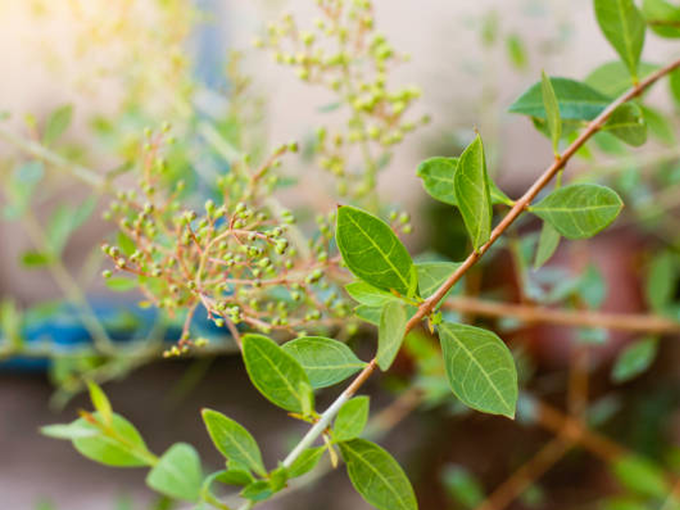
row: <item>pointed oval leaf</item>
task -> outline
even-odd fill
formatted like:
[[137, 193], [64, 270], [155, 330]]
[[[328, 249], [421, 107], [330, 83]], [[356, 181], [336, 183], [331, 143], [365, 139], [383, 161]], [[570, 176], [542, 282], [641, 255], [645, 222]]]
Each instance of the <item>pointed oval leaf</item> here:
[[333, 428], [333, 439], [338, 442], [351, 440], [357, 438], [363, 431], [368, 420], [369, 412], [369, 397], [365, 396], [361, 396], [350, 399], [340, 409], [335, 420]]
[[491, 331], [467, 325], [444, 322], [438, 327], [448, 381], [453, 393], [465, 404], [474, 409], [487, 413], [503, 415], [514, 419], [518, 392], [517, 374], [512, 356], [506, 345]]
[[346, 285], [345, 289], [352, 298], [361, 304], [373, 307], [381, 307], [391, 301], [400, 301], [399, 297], [391, 293], [376, 288], [363, 281], [357, 281]]
[[[586, 84], [610, 98], [617, 97], [632, 87], [634, 84], [627, 67], [622, 61], [614, 61], [603, 64], [588, 74], [584, 81]], [[658, 69], [658, 65], [642, 62], [639, 65], [639, 74], [641, 79], [647, 76]]]
[[617, 108], [603, 127], [603, 130], [607, 131], [628, 144], [635, 147], [643, 145], [647, 140], [647, 126], [641, 109], [637, 104], [631, 103], [625, 103]]
[[654, 337], [646, 337], [634, 342], [621, 351], [616, 360], [611, 373], [611, 379], [618, 384], [632, 379], [645, 372], [652, 364], [656, 356], [658, 348], [658, 339]]
[[606, 187], [594, 184], [576, 184], [563, 187], [554, 191], [530, 209], [530, 211], [551, 224], [560, 234], [569, 239], [581, 239], [591, 237], [607, 227], [616, 219], [623, 206], [623, 202], [616, 192]]
[[[81, 417], [74, 422], [80, 428], [90, 429], [96, 431], [96, 435], [90, 436], [81, 436], [73, 439], [73, 444], [77, 451], [87, 458], [105, 465], [120, 467], [131, 467], [144, 466], [149, 464], [148, 450], [142, 437], [133, 425], [119, 414], [112, 414], [110, 427], [115, 431], [116, 439], [104, 434], [96, 427]], [[96, 419], [103, 420], [99, 412], [92, 414]]]
[[310, 447], [303, 451], [291, 465], [288, 469], [288, 473], [290, 478], [300, 477], [309, 472], [316, 466], [322, 457], [326, 450], [326, 446]]
[[283, 344], [282, 349], [298, 361], [306, 373], [313, 388], [323, 388], [339, 383], [365, 367], [366, 363], [360, 360], [346, 344], [330, 338], [315, 336], [317, 337], [301, 337]]
[[543, 103], [546, 111], [547, 123], [553, 145], [553, 150], [557, 155], [559, 146], [559, 142], [562, 135], [562, 127], [558, 101], [552, 85], [545, 72], [542, 72], [542, 77], [541, 86]]
[[454, 191], [454, 182], [453, 178], [458, 165], [458, 158], [440, 157], [433, 157], [422, 162], [418, 167], [416, 175], [422, 179], [424, 188], [428, 194], [437, 200], [455, 206], [457, 203]]
[[[552, 77], [550, 81], [558, 101], [561, 120], [592, 120], [604, 110], [612, 102], [610, 98], [587, 85], [578, 81], [566, 78]], [[517, 113], [545, 120], [547, 119], [547, 113], [543, 102], [542, 83], [538, 82], [532, 86], [513, 103], [508, 110], [512, 113]]]
[[172, 498], [193, 502], [198, 501], [203, 481], [203, 475], [199, 455], [191, 445], [183, 443], [178, 443], [171, 446], [163, 455], [147, 476], [146, 482], [149, 487], [158, 492]]
[[428, 262], [417, 263], [416, 266], [420, 290], [422, 298], [427, 298], [434, 294], [444, 283], [459, 267], [460, 263], [440, 261]]
[[646, 459], [633, 454], [629, 454], [621, 457], [613, 463], [612, 468], [619, 482], [625, 487], [632, 491], [641, 495], [661, 499], [665, 499], [668, 495], [671, 488], [666, 480], [664, 472], [654, 463]]
[[404, 338], [408, 317], [405, 305], [397, 302], [391, 302], [383, 307], [380, 320], [378, 344], [378, 348], [376, 357], [378, 365], [384, 372], [391, 366], [400, 348]]
[[256, 441], [246, 428], [235, 421], [216, 411], [205, 408], [202, 412], [203, 420], [210, 436], [216, 447], [226, 458], [242, 464], [261, 476], [266, 475], [266, 470], [264, 466], [260, 450]]
[[304, 390], [305, 386], [310, 387], [309, 379], [304, 369], [295, 359], [272, 340], [264, 336], [255, 334], [247, 334], [242, 338], [243, 356], [246, 369], [253, 384], [266, 398], [276, 405], [292, 412], [303, 413], [310, 397]]
[[363, 439], [355, 439], [339, 444], [342, 456], [346, 464], [348, 475], [354, 487], [367, 502], [380, 510], [417, 510], [418, 506], [413, 489], [406, 475], [395, 459], [386, 451], [378, 445]]
[[409, 253], [390, 227], [382, 220], [362, 210], [348, 206], [341, 206], [337, 213], [336, 240], [344, 262], [353, 274], [373, 286], [386, 291], [395, 291], [402, 295], [411, 297], [417, 293], [417, 280], [413, 263]]
[[57, 108], [50, 116], [47, 120], [43, 137], [43, 145], [50, 145], [60, 137], [68, 128], [71, 122], [73, 111], [73, 106], [69, 104]]
[[479, 134], [472, 143], [465, 149], [460, 158], [458, 169], [454, 176], [454, 189], [459, 208], [474, 249], [479, 249], [489, 238], [491, 230], [492, 210], [483, 144]]
[[102, 417], [107, 424], [111, 423], [113, 411], [109, 399], [99, 385], [98, 385], [92, 381], [87, 381], [87, 385], [89, 390], [90, 398], [94, 408], [102, 415]]
[[599, 25], [605, 37], [614, 48], [628, 68], [630, 73], [634, 78], [638, 78], [638, 66], [645, 38], [646, 24], [642, 15], [632, 0], [594, 0], [595, 14]]
[[548, 222], [544, 222], [540, 234], [535, 256], [534, 269], [537, 269], [543, 266], [552, 256], [559, 245], [561, 237], [558, 231]]

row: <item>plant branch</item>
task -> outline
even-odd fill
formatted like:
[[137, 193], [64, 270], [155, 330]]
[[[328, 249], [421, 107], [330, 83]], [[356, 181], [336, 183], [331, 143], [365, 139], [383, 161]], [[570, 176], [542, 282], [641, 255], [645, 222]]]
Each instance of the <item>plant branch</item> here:
[[680, 333], [680, 323], [661, 316], [648, 314], [632, 314], [599, 312], [595, 311], [558, 309], [539, 305], [505, 303], [469, 297], [454, 297], [449, 299], [441, 306], [445, 309], [488, 317], [512, 317], [528, 324], [551, 324], [578, 327], [598, 327], [607, 329], [660, 334], [669, 333]]
[[[472, 252], [468, 257], [431, 297], [425, 300], [407, 323], [405, 335], [418, 326], [423, 319], [428, 316], [445, 297], [448, 292], [461, 278], [490, 248], [531, 203], [538, 194], [567, 163], [576, 152], [596, 133], [600, 130], [612, 114], [618, 107], [636, 97], [664, 76], [680, 66], [680, 58], [653, 73], [615, 100], [589, 124], [581, 134], [543, 173], [516, 203], [491, 233], [489, 240], [476, 251]], [[321, 416], [320, 420], [312, 427], [284, 461], [287, 466], [293, 463], [306, 447], [314, 443], [340, 408], [337, 402], [349, 400], [372, 374], [377, 366], [375, 357]]]

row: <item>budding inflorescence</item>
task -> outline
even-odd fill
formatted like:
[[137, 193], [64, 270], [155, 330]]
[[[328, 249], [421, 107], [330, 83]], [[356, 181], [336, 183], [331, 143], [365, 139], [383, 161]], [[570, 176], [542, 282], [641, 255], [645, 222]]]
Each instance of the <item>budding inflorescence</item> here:
[[[428, 121], [427, 116], [415, 121], [404, 118], [421, 94], [419, 87], [411, 86], [394, 89], [388, 86], [389, 72], [394, 65], [407, 60], [406, 56], [398, 54], [383, 35], [375, 31], [372, 4], [369, 0], [318, 0], [318, 5], [321, 15], [310, 30], [302, 30], [291, 15], [286, 14], [277, 22], [269, 23], [265, 36], [255, 41], [255, 47], [269, 49], [277, 63], [292, 67], [301, 81], [326, 87], [338, 96], [336, 106], [345, 106], [350, 115], [344, 128], [334, 133], [323, 127], [317, 133], [315, 147], [320, 166], [336, 178], [340, 195], [358, 199], [369, 197], [375, 192], [377, 173], [389, 156], [391, 148], [419, 125]], [[358, 174], [352, 159], [354, 152], [364, 161]]]
[[346, 279], [346, 274], [338, 269], [338, 259], [329, 256], [334, 215], [317, 217], [320, 233], [309, 241], [302, 251], [290, 239], [291, 230], [297, 228], [295, 215], [290, 210], [270, 208], [268, 201], [278, 178], [277, 171], [283, 156], [298, 149], [296, 142], [282, 145], [261, 165], [254, 167], [250, 157], [245, 157], [216, 182], [220, 194], [206, 200], [201, 207], [184, 208], [186, 184], [182, 181], [167, 181], [164, 169], [157, 161], [163, 158], [166, 129], [157, 134], [146, 132], [143, 150], [145, 157], [139, 192], [119, 192], [104, 215], [117, 223], [120, 231], [116, 244], [105, 244], [102, 249], [115, 268], [103, 271], [104, 278], [110, 279], [115, 271], [132, 275], [150, 302], [171, 314], [186, 313], [185, 327], [178, 345], [166, 351], [165, 357], [180, 355], [190, 347], [204, 345], [205, 341], [192, 341], [189, 328], [195, 311], [201, 304], [217, 327], [234, 327], [240, 324], [264, 332], [280, 329], [291, 331], [301, 327], [331, 326], [350, 315], [350, 306], [334, 289]]

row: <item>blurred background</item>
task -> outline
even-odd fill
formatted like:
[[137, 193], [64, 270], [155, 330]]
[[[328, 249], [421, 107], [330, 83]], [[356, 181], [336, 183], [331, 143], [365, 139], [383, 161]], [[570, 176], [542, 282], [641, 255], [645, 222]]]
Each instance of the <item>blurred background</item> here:
[[[137, 298], [110, 292], [99, 277], [101, 257], [91, 253], [115, 229], [99, 217], [107, 199], [93, 201], [91, 188], [58, 171], [68, 161], [101, 174], [126, 171], [146, 126], [178, 125], [198, 196], [214, 171], [199, 127], [228, 111], [240, 80], [247, 75], [251, 97], [244, 135], [253, 146], [270, 147], [295, 139], [307, 144], [319, 124], [337, 124], [328, 91], [308, 86], [251, 44], [281, 12], [292, 12], [300, 25], [310, 25], [316, 13], [312, 0], [231, 1], [227, 0], [73, 0], [58, 2], [0, 0], [0, 92], [2, 185], [10, 187], [10, 170], [40, 149], [32, 143], [54, 113], [70, 104], [70, 123], [53, 150], [60, 159], [46, 160], [56, 168], [40, 182], [51, 192], [32, 204], [29, 225], [6, 214], [0, 225], [0, 292], [4, 346], [11, 344], [13, 333], [33, 341], [30, 356], [7, 347], [0, 358], [0, 508], [85, 510], [153, 508], [156, 499], [137, 470], [108, 469], [79, 456], [69, 444], [38, 435], [41, 424], [70, 421], [78, 409], [90, 407], [75, 375], [95, 369], [116, 409], [138, 426], [152, 448], [161, 451], [176, 440], [195, 444], [208, 464], [221, 463], [202, 427], [199, 410], [204, 407], [218, 409], [247, 425], [264, 447], [266, 461], [274, 462], [305, 429], [282, 416], [250, 386], [238, 355], [225, 354], [169, 361], [157, 357], [109, 363], [68, 350], [92, 336], [67, 304], [85, 298], [92, 311], [119, 340], [144, 339], [154, 327], [155, 312], [136, 308]], [[452, 402], [409, 400], [403, 380], [417, 368], [417, 355], [402, 354], [393, 372], [376, 378], [367, 386], [374, 410], [386, 409], [381, 443], [396, 455], [413, 480], [422, 508], [477, 508], [488, 497], [486, 509], [653, 508], [654, 497], [635, 492], [636, 471], [612, 474], [611, 459], [632, 451], [656, 464], [643, 472], [680, 474], [678, 394], [677, 222], [672, 215], [680, 200], [676, 115], [672, 115], [643, 149], [625, 150], [602, 143], [569, 167], [570, 176], [597, 176], [625, 195], [627, 210], [612, 230], [588, 242], [564, 242], [545, 271], [517, 270], [523, 257], [496, 256], [473, 287], [479, 296], [570, 310], [592, 309], [606, 325], [560, 316], [549, 324], [523, 309], [509, 315], [462, 311], [505, 330], [517, 356], [527, 390], [516, 422], [465, 412]], [[509, 197], [518, 197], [553, 158], [549, 143], [526, 118], [506, 113], [509, 105], [545, 71], [550, 75], [585, 79], [592, 69], [617, 57], [600, 33], [589, 0], [480, 0], [475, 2], [374, 0], [377, 29], [410, 58], [393, 72], [394, 82], [423, 89], [413, 115], [429, 115], [432, 120], [397, 147], [378, 187], [382, 200], [412, 213], [414, 232], [405, 239], [414, 252], [429, 250], [459, 261], [465, 254], [460, 220], [424, 193], [415, 169], [425, 157], [458, 155], [477, 129], [484, 137], [490, 170]], [[332, 473], [292, 494], [262, 505], [264, 509], [368, 508], [350, 489], [344, 472]], [[59, 204], [91, 212], [70, 231], [58, 268], [32, 267], [25, 254], [35, 246], [37, 225], [50, 223]], [[293, 209], [302, 204], [312, 213], [326, 211], [336, 203], [327, 176], [313, 172], [310, 158], [299, 157], [284, 165], [301, 185], [282, 191], [282, 200]], [[678, 54], [676, 40], [647, 37], [643, 60], [661, 65]], [[647, 98], [659, 111], [674, 112], [677, 106], [661, 84]], [[637, 345], [624, 376], [612, 377], [612, 368], [625, 345]], [[359, 351], [370, 349], [370, 338], [357, 341]], [[665, 303], [649, 302], [661, 287]], [[233, 72], [234, 51], [240, 51], [238, 73]], [[122, 175], [119, 183], [134, 183], [133, 176]], [[320, 403], [330, 402], [333, 394], [321, 394]], [[536, 231], [530, 221], [521, 228]]]

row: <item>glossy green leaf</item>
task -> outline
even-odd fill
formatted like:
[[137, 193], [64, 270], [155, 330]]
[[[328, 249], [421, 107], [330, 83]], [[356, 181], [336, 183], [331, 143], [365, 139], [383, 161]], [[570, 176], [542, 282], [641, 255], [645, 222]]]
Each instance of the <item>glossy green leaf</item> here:
[[240, 495], [242, 498], [257, 502], [269, 499], [275, 492], [273, 489], [269, 480], [257, 480], [248, 485], [241, 491]]
[[492, 207], [489, 190], [489, 181], [487, 173], [483, 144], [479, 134], [460, 156], [459, 166], [454, 176], [454, 185], [456, 200], [474, 249], [478, 250], [489, 238], [491, 230], [492, 214]]
[[210, 436], [217, 449], [228, 459], [240, 463], [261, 476], [266, 474], [260, 450], [256, 441], [246, 428], [235, 421], [216, 411], [205, 408], [202, 412], [203, 420]]
[[346, 344], [333, 339], [318, 337], [301, 337], [283, 344], [282, 349], [296, 359], [306, 373], [313, 388], [323, 388], [339, 383], [365, 367], [366, 363], [360, 360]]
[[363, 431], [367, 423], [369, 414], [369, 397], [365, 396], [359, 396], [347, 401], [340, 409], [335, 420], [333, 428], [333, 439], [338, 442], [351, 440], [357, 438]]
[[[587, 121], [592, 120], [606, 108], [611, 101], [609, 97], [581, 82], [570, 79], [552, 77], [550, 81], [558, 101], [561, 120], [580, 120]], [[547, 120], [547, 115], [542, 95], [542, 83], [538, 82], [532, 86], [511, 105], [509, 109], [510, 113], [516, 113]]]
[[448, 381], [453, 393], [465, 404], [474, 409], [487, 413], [504, 415], [510, 418], [514, 418], [518, 392], [517, 374], [512, 356], [506, 345], [491, 331], [467, 325], [444, 322], [438, 327]]
[[645, 372], [652, 364], [656, 356], [658, 349], [658, 339], [654, 337], [645, 337], [634, 342], [624, 348], [617, 357], [611, 373], [611, 379], [618, 384], [632, 379]]
[[338, 209], [337, 215], [336, 238], [339, 250], [346, 265], [353, 274], [373, 286], [386, 291], [394, 290], [400, 294], [411, 297], [417, 294], [417, 279], [414, 265], [408, 252], [389, 226], [380, 219], [362, 210], [348, 206], [343, 206]]
[[346, 285], [345, 289], [354, 300], [364, 305], [372, 307], [382, 307], [387, 303], [393, 301], [402, 301], [399, 297], [389, 292], [378, 289], [367, 283], [362, 281], [357, 281]]
[[[458, 168], [459, 158], [434, 157], [424, 161], [418, 166], [417, 174], [423, 181], [423, 185], [428, 194], [437, 200], [455, 206], [458, 204], [455, 196], [454, 185], [454, 176]], [[512, 200], [489, 178], [489, 189], [491, 200], [493, 204], [501, 204], [512, 205]]]
[[[626, 65], [620, 61], [612, 61], [601, 65], [591, 72], [584, 81], [588, 85], [606, 96], [612, 98], [617, 97], [634, 86], [633, 80]], [[658, 66], [644, 62], [639, 63], [639, 73], [641, 80], [658, 69]]]
[[604, 130], [612, 134], [629, 145], [636, 147], [643, 145], [647, 139], [647, 126], [641, 109], [637, 104], [629, 102], [621, 105], [614, 111], [603, 127]]
[[48, 145], [52, 144], [55, 141], [67, 130], [71, 122], [73, 111], [73, 105], [64, 105], [53, 112], [47, 120], [43, 137], [43, 144]]
[[530, 207], [530, 211], [549, 223], [563, 236], [569, 239], [581, 239], [591, 237], [607, 227], [615, 220], [623, 207], [623, 203], [618, 194], [609, 188], [594, 184], [574, 184], [555, 190], [534, 206]]
[[547, 123], [548, 129], [550, 133], [553, 146], [553, 152], [558, 155], [559, 147], [559, 142], [562, 135], [562, 126], [558, 101], [551, 82], [545, 73], [546, 72], [542, 72], [541, 86], [543, 103], [546, 113]]
[[680, 38], [680, 8], [664, 0], [644, 0], [642, 4], [642, 13], [647, 23], [653, 32], [661, 37], [668, 38]]
[[194, 502], [198, 501], [203, 481], [203, 475], [199, 455], [191, 445], [184, 443], [176, 443], [167, 450], [149, 473], [146, 479], [147, 485], [154, 490], [172, 498]]
[[255, 479], [250, 471], [246, 468], [230, 468], [222, 471], [214, 478], [218, 481], [227, 485], [244, 486], [252, 483]]
[[92, 381], [87, 382], [90, 398], [93, 406], [100, 414], [106, 424], [110, 424], [112, 420], [113, 411], [109, 400], [100, 386]]
[[[144, 466], [149, 464], [148, 450], [140, 434], [132, 424], [120, 415], [112, 414], [111, 427], [115, 434], [115, 438], [102, 433], [92, 424], [87, 422], [84, 418], [80, 418], [74, 422], [80, 427], [93, 429], [98, 432], [94, 436], [73, 438], [73, 444], [77, 451], [87, 458], [106, 465], [118, 467], [129, 467]], [[102, 416], [98, 413], [93, 413], [94, 417], [101, 420]]]
[[541, 267], [552, 257], [559, 245], [561, 237], [558, 231], [548, 222], [543, 222], [537, 246], [534, 264], [534, 268], [537, 269]]
[[644, 43], [646, 26], [644, 19], [632, 0], [594, 0], [595, 13], [597, 21], [605, 37], [614, 48], [628, 68], [630, 73], [634, 78], [638, 78], [638, 66]]
[[246, 334], [242, 340], [243, 356], [247, 372], [255, 387], [269, 400], [276, 405], [292, 412], [303, 413], [310, 397], [306, 388], [311, 389], [309, 380], [305, 371], [295, 358], [286, 352], [272, 340], [264, 336], [255, 334]]
[[416, 267], [421, 295], [423, 298], [427, 298], [434, 294], [456, 270], [460, 267], [459, 263], [440, 261], [426, 262], [417, 263]]
[[364, 305], [360, 305], [354, 309], [355, 316], [360, 319], [374, 326], [379, 327], [381, 314], [382, 312], [382, 307], [375, 307]]
[[349, 477], [357, 492], [370, 504], [380, 510], [417, 510], [418, 506], [413, 489], [403, 470], [392, 456], [380, 446], [362, 439], [356, 439], [338, 444], [346, 464]]
[[378, 348], [376, 357], [378, 366], [384, 371], [388, 369], [394, 361], [403, 341], [405, 335], [408, 318], [405, 305], [397, 302], [390, 302], [384, 306], [381, 314], [378, 338]]
[[323, 446], [309, 448], [303, 451], [297, 459], [292, 463], [288, 469], [288, 473], [291, 479], [292, 478], [300, 477], [314, 469], [327, 449]]
[[643, 458], [633, 455], [627, 455], [617, 460], [613, 465], [613, 471], [619, 481], [622, 485], [630, 490], [643, 495], [663, 499], [668, 496], [670, 487], [666, 481], [663, 471], [651, 462]]

